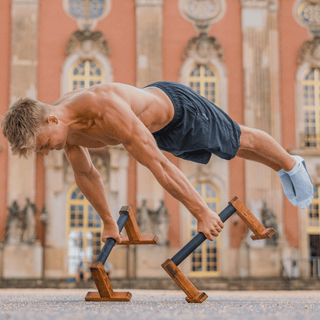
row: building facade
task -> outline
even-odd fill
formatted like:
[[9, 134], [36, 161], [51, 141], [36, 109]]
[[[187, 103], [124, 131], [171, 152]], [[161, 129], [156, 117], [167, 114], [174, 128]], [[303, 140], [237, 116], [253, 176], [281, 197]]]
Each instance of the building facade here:
[[[142, 88], [153, 82], [163, 80], [183, 83], [208, 99], [230, 115], [238, 123], [265, 131], [275, 138], [288, 152], [304, 157], [316, 189], [315, 197], [309, 208], [302, 210], [293, 206], [284, 196], [279, 176], [268, 167], [238, 158], [228, 161], [213, 156], [207, 166], [179, 159], [166, 153], [170, 161], [180, 168], [211, 208], [218, 212], [223, 209], [231, 198], [237, 195], [264, 224], [277, 230], [277, 236], [273, 239], [254, 242], [250, 239], [250, 232], [236, 216], [227, 221], [221, 235], [213, 242], [207, 241], [195, 251], [181, 268], [189, 276], [210, 277], [279, 276], [282, 271], [295, 276], [310, 276], [314, 274], [315, 257], [320, 256], [320, 227], [318, 186], [320, 182], [320, 41], [320, 1], [313, 0], [12, 0], [2, 0], [0, 4], [1, 41], [0, 62], [0, 114], [4, 115], [16, 98], [28, 96], [52, 105], [60, 96], [74, 89], [92, 86], [101, 83], [118, 82]], [[87, 268], [100, 251], [101, 221], [94, 209], [76, 186], [72, 170], [62, 151], [53, 151], [45, 157], [38, 153], [27, 159], [12, 156], [5, 138], [0, 133], [0, 232], [2, 243], [0, 270], [2, 277], [41, 277], [56, 278], [75, 277], [81, 268]], [[190, 239], [196, 232], [196, 221], [183, 205], [166, 193], [150, 172], [131, 157], [122, 146], [90, 150], [91, 157], [103, 180], [110, 207], [116, 220], [121, 206], [129, 205], [136, 214], [142, 231], [161, 235], [160, 245], [153, 247], [120, 247], [113, 250], [110, 259], [113, 277], [164, 277], [160, 265]], [[30, 262], [23, 265], [13, 261], [17, 251]]]

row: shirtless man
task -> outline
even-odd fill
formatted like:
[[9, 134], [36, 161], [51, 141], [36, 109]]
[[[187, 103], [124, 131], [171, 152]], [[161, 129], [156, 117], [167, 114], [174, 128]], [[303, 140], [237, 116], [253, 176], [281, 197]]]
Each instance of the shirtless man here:
[[104, 227], [102, 242], [110, 237], [121, 241], [117, 224], [110, 213], [103, 184], [99, 174], [92, 164], [87, 148], [98, 148], [110, 145], [122, 144], [135, 159], [150, 170], [162, 187], [182, 203], [194, 216], [198, 222], [198, 232], [202, 232], [210, 241], [221, 232], [223, 224], [218, 215], [209, 209], [205, 202], [178, 168], [168, 161], [160, 149], [170, 152], [181, 158], [201, 163], [207, 163], [213, 153], [222, 158], [229, 160], [236, 156], [262, 163], [277, 171], [281, 179], [286, 196], [295, 205], [304, 208], [310, 204], [314, 193], [314, 189], [302, 158], [290, 155], [271, 137], [262, 131], [240, 126], [219, 108], [184, 85], [171, 82], [158, 82], [141, 89], [119, 83], [101, 84], [85, 89], [78, 89], [66, 94], [51, 106], [32, 99], [27, 98], [16, 101], [3, 118], [1, 126], [14, 154], [26, 156], [34, 151], [48, 155], [51, 150], [63, 150], [73, 169], [77, 185], [101, 217]]

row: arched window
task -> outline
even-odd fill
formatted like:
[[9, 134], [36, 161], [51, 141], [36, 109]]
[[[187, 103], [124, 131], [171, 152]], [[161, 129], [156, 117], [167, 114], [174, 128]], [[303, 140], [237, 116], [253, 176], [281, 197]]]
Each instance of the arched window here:
[[320, 149], [320, 69], [307, 69], [304, 74], [302, 82], [303, 108], [303, 131], [301, 139], [302, 144], [302, 148]]
[[78, 59], [80, 60], [75, 61], [70, 69], [69, 78], [69, 91], [71, 91], [80, 88], [87, 88], [104, 82], [104, 71], [102, 65], [98, 61], [94, 60], [84, 60]]
[[187, 81], [187, 85], [195, 91], [215, 104], [219, 104], [218, 76], [215, 68], [212, 64], [198, 65], [200, 64], [195, 64], [191, 66], [188, 72]]
[[101, 245], [100, 238], [101, 240], [102, 225], [101, 218], [75, 184], [69, 191], [67, 205], [67, 241], [68, 263], [68, 275], [72, 276], [76, 276], [77, 272], [80, 268], [87, 270], [92, 262], [96, 259], [100, 251]]
[[[191, 261], [190, 276], [219, 276], [219, 258], [220, 236], [212, 241], [207, 240], [191, 254]], [[209, 183], [195, 183], [195, 188], [205, 201], [209, 207], [211, 209], [216, 212], [219, 212], [219, 196], [218, 191], [216, 187]], [[197, 220], [189, 213], [189, 239], [193, 238], [197, 233]]]

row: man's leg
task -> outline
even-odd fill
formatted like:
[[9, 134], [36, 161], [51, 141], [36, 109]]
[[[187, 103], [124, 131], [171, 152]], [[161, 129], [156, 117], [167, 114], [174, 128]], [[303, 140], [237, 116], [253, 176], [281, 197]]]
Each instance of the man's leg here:
[[289, 171], [295, 166], [296, 160], [274, 139], [269, 135], [261, 130], [250, 128], [244, 126], [240, 126], [241, 128], [240, 145], [239, 151], [239, 156], [249, 160], [257, 161], [265, 164], [277, 171], [283, 168], [284, 170]]
[[278, 171], [282, 169], [282, 167], [278, 164], [277, 163], [266, 158], [252, 151], [244, 149], [239, 149], [236, 155], [236, 156], [249, 160], [261, 163], [266, 165], [273, 169], [273, 170]]
[[306, 208], [311, 202], [314, 195], [314, 187], [305, 165], [304, 159], [298, 156], [292, 156], [269, 135], [263, 131], [243, 126], [241, 126], [240, 148], [236, 154], [240, 157], [262, 163], [277, 171], [283, 186], [285, 194], [288, 198], [295, 206], [299, 204], [302, 209]]

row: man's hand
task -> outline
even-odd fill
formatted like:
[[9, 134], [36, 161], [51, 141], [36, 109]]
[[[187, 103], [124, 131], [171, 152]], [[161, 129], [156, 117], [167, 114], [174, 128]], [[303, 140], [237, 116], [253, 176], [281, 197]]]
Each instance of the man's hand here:
[[116, 240], [117, 243], [121, 243], [121, 239], [118, 226], [116, 222], [114, 220], [113, 222], [105, 223], [104, 224], [104, 229], [102, 235], [102, 242], [107, 242], [105, 241], [109, 238], [112, 238]]
[[202, 232], [205, 236], [208, 239], [212, 241], [214, 240], [214, 236], [218, 236], [224, 226], [223, 223], [220, 218], [215, 212], [208, 209], [207, 213], [200, 218], [198, 218], [198, 232]]

